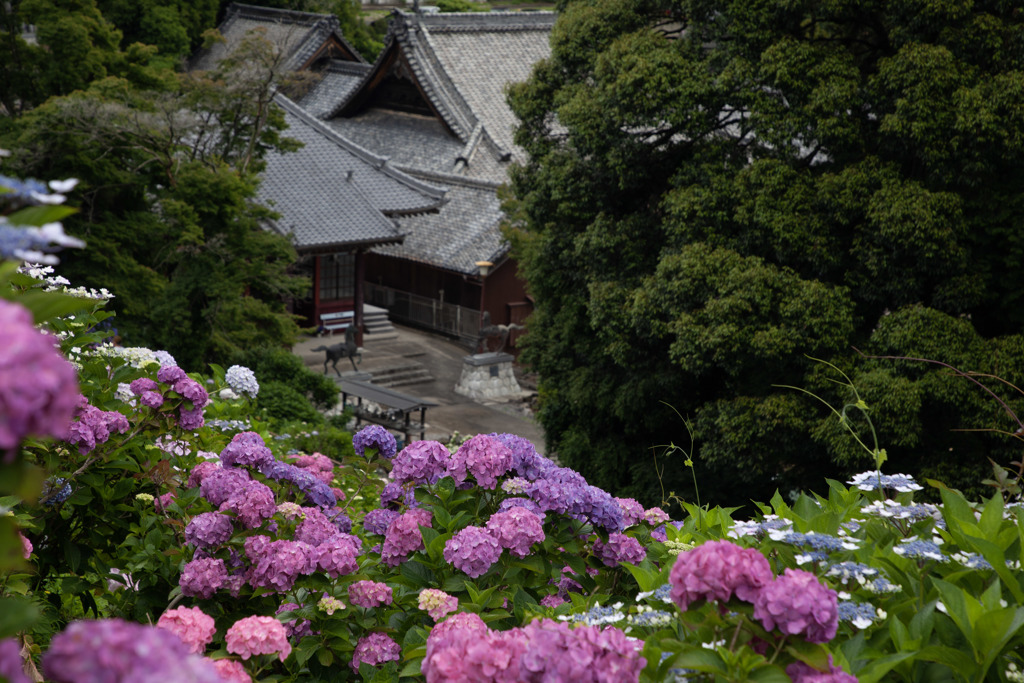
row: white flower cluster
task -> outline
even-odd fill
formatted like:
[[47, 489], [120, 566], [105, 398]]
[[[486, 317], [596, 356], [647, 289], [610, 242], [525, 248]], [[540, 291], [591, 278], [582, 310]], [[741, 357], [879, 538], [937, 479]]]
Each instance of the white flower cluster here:
[[258, 395], [259, 389], [259, 384], [254, 374], [249, 368], [238, 365], [233, 365], [226, 370], [225, 380], [233, 391], [239, 394], [246, 394], [253, 399]]
[[924, 489], [914, 479], [911, 475], [902, 474], [888, 475], [882, 475], [875, 471], [868, 471], [855, 475], [847, 484], [865, 491], [882, 490], [894, 490], [900, 492], [910, 492]]
[[71, 287], [71, 282], [62, 276], [54, 275], [54, 270], [51, 266], [40, 263], [25, 262], [18, 270], [22, 273], [42, 282], [42, 291], [56, 291], [76, 297], [107, 301], [115, 297], [106, 287], [98, 290], [92, 288], [87, 288], [83, 286]]
[[929, 518], [929, 517], [937, 521], [942, 521], [942, 514], [936, 505], [925, 503], [917, 503], [910, 505], [904, 505], [890, 499], [882, 501], [875, 501], [860, 510], [864, 513], [890, 519], [908, 520], [914, 522]]

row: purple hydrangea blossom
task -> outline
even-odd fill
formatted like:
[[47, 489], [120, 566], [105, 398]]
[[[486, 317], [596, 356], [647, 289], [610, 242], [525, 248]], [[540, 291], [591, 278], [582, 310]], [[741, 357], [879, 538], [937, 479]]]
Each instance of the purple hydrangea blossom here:
[[385, 535], [388, 527], [392, 522], [400, 516], [399, 511], [380, 508], [368, 511], [363, 519], [363, 528], [366, 533], [380, 535]]
[[443, 445], [435, 441], [417, 441], [406, 446], [392, 461], [391, 479], [398, 483], [413, 482], [417, 484], [433, 484], [446, 474], [451, 455]]
[[108, 441], [112, 432], [123, 433], [127, 432], [130, 427], [126, 417], [118, 411], [103, 411], [86, 403], [80, 410], [77, 421], [70, 426], [67, 442], [78, 446], [79, 452], [83, 455], [91, 451], [97, 446]]
[[358, 570], [358, 555], [361, 548], [349, 539], [357, 537], [351, 537], [345, 534], [338, 534], [322, 542], [316, 549], [317, 553], [317, 567], [332, 578], [353, 573]]
[[197, 515], [191, 519], [185, 529], [185, 541], [198, 548], [207, 549], [221, 545], [229, 540], [233, 533], [233, 526], [230, 518], [225, 515], [215, 512], [208, 512]]
[[337, 500], [331, 488], [308, 471], [294, 465], [276, 460], [272, 460], [259, 468], [261, 473], [268, 478], [291, 483], [304, 493], [309, 502], [322, 508], [332, 508], [337, 504]]
[[220, 506], [220, 511], [233, 511], [244, 528], [251, 529], [259, 527], [263, 521], [272, 518], [277, 509], [273, 491], [267, 486], [261, 482], [252, 480], [246, 482], [240, 487], [225, 501]]
[[378, 425], [368, 425], [353, 436], [353, 445], [356, 455], [363, 457], [371, 457], [366, 452], [377, 453], [380, 457], [390, 460], [395, 456], [397, 445], [395, 437], [384, 428]]
[[220, 468], [210, 472], [202, 480], [200, 486], [200, 492], [203, 498], [218, 508], [250, 481], [250, 476], [245, 470]]
[[216, 558], [202, 558], [193, 560], [185, 565], [180, 576], [179, 583], [182, 590], [182, 594], [188, 597], [200, 597], [206, 599], [211, 598], [225, 582], [228, 576], [224, 561]]
[[192, 403], [194, 408], [203, 408], [209, 401], [209, 397], [207, 392], [203, 386], [198, 382], [186, 376], [174, 382], [172, 386], [173, 391]]
[[820, 671], [800, 661], [793, 662], [786, 667], [786, 673], [794, 683], [857, 683], [858, 679], [854, 676], [845, 672], [841, 668], [834, 665], [831, 653], [828, 657], [829, 671]]
[[17, 639], [13, 638], [0, 639], [0, 678], [6, 678], [9, 683], [30, 683], [28, 678], [25, 674], [20, 653], [19, 643]]
[[401, 648], [394, 640], [384, 633], [374, 632], [359, 639], [355, 648], [350, 665], [353, 670], [357, 672], [361, 663], [366, 663], [372, 666], [377, 666], [389, 661], [399, 661], [401, 657]]
[[475, 526], [468, 526], [455, 534], [446, 542], [443, 553], [445, 560], [472, 578], [477, 578], [485, 574], [500, 557], [502, 547], [491, 533], [486, 528]]
[[404, 485], [397, 482], [390, 482], [383, 487], [380, 498], [381, 507], [398, 510], [403, 506], [408, 507], [416, 507], [416, 501], [413, 489], [411, 487], [407, 489]]
[[231, 441], [221, 452], [220, 457], [223, 467], [251, 467], [260, 468], [273, 460], [274, 456], [259, 434], [251, 431], [236, 434]]
[[58, 352], [53, 338], [35, 328], [32, 315], [24, 306], [0, 299], [0, 346], [4, 351], [0, 361], [0, 461], [9, 462], [13, 460], [16, 448], [28, 435], [66, 437], [78, 402], [77, 374], [73, 366]]
[[319, 453], [315, 453], [311, 455], [299, 455], [295, 460], [293, 464], [307, 471], [319, 480], [329, 486], [333, 483], [334, 477], [334, 463], [327, 457]]
[[511, 507], [506, 511], [493, 514], [487, 521], [487, 529], [498, 542], [501, 547], [509, 550], [512, 555], [523, 559], [530, 554], [531, 546], [536, 543], [542, 543], [545, 538], [541, 518], [537, 515], [524, 507]]
[[542, 476], [545, 471], [556, 467], [553, 461], [538, 454], [535, 447], [529, 440], [513, 434], [503, 433], [493, 433], [489, 436], [499, 441], [509, 448], [512, 454], [511, 469], [518, 476], [532, 481]]
[[162, 365], [157, 374], [157, 379], [164, 384], [171, 385], [180, 380], [188, 378], [186, 372], [176, 365]]
[[646, 556], [646, 551], [637, 539], [618, 532], [609, 534], [609, 541], [605, 543], [599, 539], [595, 541], [593, 551], [595, 556], [601, 560], [606, 566], [613, 567], [619, 566], [620, 562], [627, 562], [631, 564], [639, 564]]
[[772, 582], [774, 577], [767, 559], [756, 549], [741, 547], [728, 541], [711, 541], [679, 554], [670, 572], [671, 598], [684, 612], [692, 602], [704, 600], [726, 602], [734, 596], [748, 602], [752, 602], [764, 586]]
[[460, 613], [451, 617], [435, 627], [428, 638], [426, 652], [421, 667], [427, 683], [453, 683], [457, 681], [475, 682], [514, 683], [520, 682], [519, 660], [526, 647], [526, 638], [520, 629], [498, 632], [490, 631], [477, 616], [475, 621], [464, 621], [460, 618], [470, 614]]
[[393, 589], [385, 583], [366, 580], [361, 580], [350, 585], [348, 591], [350, 602], [354, 605], [366, 608], [371, 608], [393, 604]]
[[152, 683], [158, 681], [188, 681], [192, 683], [221, 683], [222, 680], [209, 660], [189, 652], [188, 646], [175, 634], [162, 628], [114, 619], [76, 621], [53, 638], [42, 662], [45, 678], [56, 683]]
[[627, 638], [622, 630], [616, 627], [580, 626], [574, 627], [548, 619], [543, 619], [529, 624], [521, 629], [527, 640], [527, 646], [519, 661], [519, 680], [525, 683], [539, 683], [543, 681], [589, 682], [610, 681], [638, 681], [647, 660], [640, 654], [643, 647], [643, 641]]
[[[286, 540], [275, 540], [266, 544], [255, 558], [249, 555], [250, 547], [245, 550], [254, 563], [247, 574], [247, 581], [254, 587], [269, 587], [281, 593], [289, 591], [299, 576], [311, 574], [316, 569], [316, 557], [319, 553], [308, 544]], [[257, 552], [254, 545], [253, 552]]]
[[520, 507], [536, 514], [543, 522], [546, 517], [544, 512], [536, 502], [529, 498], [517, 497], [503, 499], [499, 505], [499, 511], [503, 512], [515, 507]]
[[420, 508], [416, 508], [403, 513], [390, 524], [386, 532], [384, 542], [381, 548], [381, 561], [387, 566], [393, 567], [398, 565], [414, 552], [423, 548], [423, 540], [420, 526], [431, 527], [432, 517], [430, 510]]
[[513, 456], [511, 450], [500, 441], [486, 435], [477, 435], [464, 442], [452, 457], [448, 465], [448, 475], [453, 477], [456, 483], [462, 484], [470, 474], [481, 488], [494, 489], [497, 485], [497, 477], [504, 475], [511, 468]]
[[644, 518], [644, 508], [639, 502], [632, 498], [617, 498], [616, 496], [615, 500], [618, 504], [622, 514], [623, 524], [623, 528], [628, 528], [640, 523]]
[[308, 543], [313, 546], [319, 546], [324, 542], [338, 535], [339, 531], [329, 518], [318, 508], [302, 507], [304, 518], [297, 526], [294, 536], [294, 540]]
[[828, 643], [836, 634], [838, 623], [837, 593], [821, 583], [815, 575], [803, 570], [787, 568], [784, 573], [760, 589], [753, 599], [753, 617], [761, 621], [767, 630], [777, 629], [786, 635], [802, 635], [809, 643]]
[[255, 563], [263, 556], [271, 540], [270, 538], [264, 535], [254, 535], [244, 539], [243, 544], [244, 551], [246, 556], [250, 562]]
[[135, 396], [140, 396], [146, 392], [159, 392], [160, 389], [158, 384], [153, 379], [146, 377], [133, 380], [129, 385], [130, 390]]
[[179, 414], [177, 426], [184, 431], [195, 431], [204, 426], [205, 422], [203, 407], [197, 406], [190, 409], [183, 404], [178, 409]]
[[[309, 619], [294, 619], [282, 622], [288, 638], [296, 642], [302, 638], [314, 634], [312, 623]], [[298, 603], [281, 603], [274, 615], [279, 615], [286, 612], [302, 609]]]
[[324, 509], [324, 514], [337, 530], [343, 533], [350, 533], [352, 529], [352, 519], [340, 508]]

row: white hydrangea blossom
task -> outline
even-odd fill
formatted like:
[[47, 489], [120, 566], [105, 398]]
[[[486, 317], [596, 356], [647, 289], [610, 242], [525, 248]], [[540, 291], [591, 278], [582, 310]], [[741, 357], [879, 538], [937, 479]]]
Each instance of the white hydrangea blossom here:
[[240, 394], [246, 394], [252, 398], [257, 397], [259, 390], [259, 384], [254, 374], [249, 368], [238, 365], [232, 365], [226, 372], [225, 379], [231, 389]]

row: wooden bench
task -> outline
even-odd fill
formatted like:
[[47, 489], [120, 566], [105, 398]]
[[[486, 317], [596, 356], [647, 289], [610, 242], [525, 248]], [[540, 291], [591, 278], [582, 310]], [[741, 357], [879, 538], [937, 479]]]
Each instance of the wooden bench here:
[[335, 330], [346, 330], [354, 320], [354, 311], [344, 311], [342, 312], [324, 313], [320, 315], [320, 333], [327, 332], [332, 336]]

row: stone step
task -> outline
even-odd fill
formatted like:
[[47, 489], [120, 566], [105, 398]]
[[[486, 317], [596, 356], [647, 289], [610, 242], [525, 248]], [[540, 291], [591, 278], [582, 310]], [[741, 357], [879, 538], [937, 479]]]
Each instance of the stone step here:
[[392, 387], [410, 384], [431, 382], [434, 378], [423, 365], [416, 363], [406, 363], [408, 364], [392, 365], [376, 369], [364, 369], [373, 376], [373, 384], [385, 387]]

